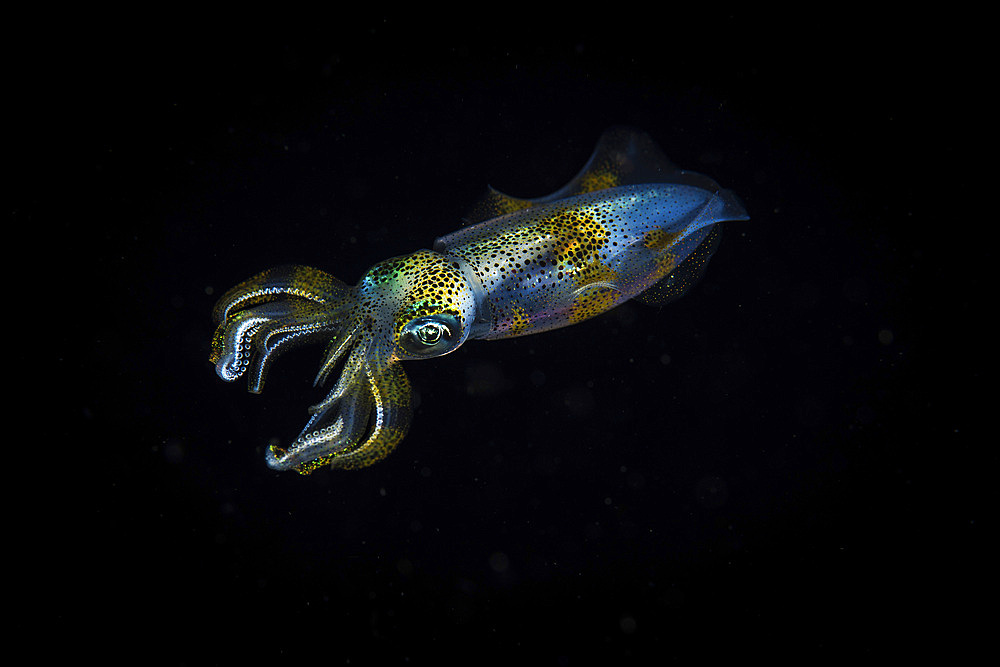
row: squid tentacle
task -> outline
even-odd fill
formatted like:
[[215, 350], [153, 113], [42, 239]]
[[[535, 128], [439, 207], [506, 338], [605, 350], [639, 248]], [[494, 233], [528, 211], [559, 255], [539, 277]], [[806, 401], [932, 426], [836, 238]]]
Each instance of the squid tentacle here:
[[[294, 469], [303, 475], [329, 464], [332, 468], [353, 469], [367, 466], [386, 457], [406, 435], [412, 416], [412, 392], [410, 383], [400, 363], [391, 363], [380, 377], [373, 375], [367, 367], [363, 369], [366, 381], [364, 385], [350, 384], [345, 393], [329, 402], [323, 410], [314, 414], [291, 448], [286, 450], [273, 445], [268, 448], [267, 463], [272, 469], [283, 470]], [[371, 431], [362, 443], [361, 436], [369, 424], [369, 416], [371, 421]]]
[[324, 359], [318, 372], [313, 382], [313, 386], [323, 386], [330, 373], [332, 372], [338, 363], [357, 341], [357, 329], [356, 327], [345, 335], [333, 338], [330, 342], [324, 355]]
[[332, 403], [339, 399], [353, 386], [370, 371], [368, 363], [369, 345], [356, 345], [351, 351], [346, 360], [336, 383], [323, 400], [309, 408], [309, 412], [313, 414], [321, 413], [329, 408]]
[[332, 336], [336, 336], [342, 327], [338, 317], [336, 308], [314, 307], [298, 314], [261, 325], [253, 335], [255, 352], [249, 382], [249, 391], [260, 394], [268, 369], [278, 357], [292, 348]]
[[213, 310], [214, 321], [218, 324], [226, 322], [232, 313], [243, 310], [258, 304], [282, 298], [293, 298], [316, 303], [330, 303], [344, 300], [352, 288], [328, 273], [311, 267], [296, 265], [284, 265], [263, 271], [246, 280], [227, 291], [219, 300]]
[[412, 398], [412, 387], [400, 363], [392, 363], [380, 377], [376, 378], [368, 376], [374, 402], [374, 411], [372, 432], [364, 443], [352, 450], [343, 454], [334, 456], [329, 462], [333, 468], [354, 469], [368, 466], [388, 456], [405, 436], [409, 428], [413, 413]]
[[329, 274], [307, 266], [287, 265], [263, 271], [226, 292], [216, 305], [213, 313], [218, 326], [213, 338], [210, 359], [222, 379], [231, 382], [250, 370], [249, 391], [260, 393], [268, 369], [276, 358], [292, 347], [324, 337], [335, 337], [342, 328], [342, 316], [351, 304], [354, 290]]
[[228, 316], [226, 320], [218, 327], [213, 337], [210, 361], [215, 364], [217, 373], [221, 379], [231, 382], [242, 376], [249, 367], [255, 355], [254, 341], [260, 328], [274, 321], [285, 321], [294, 311], [294, 303], [278, 301], [255, 306]]
[[233, 381], [249, 371], [249, 390], [254, 393], [260, 393], [268, 369], [276, 358], [293, 347], [337, 334], [342, 327], [338, 315], [338, 307], [304, 302], [299, 300], [282, 300], [261, 304], [229, 315], [227, 321], [219, 326], [213, 341], [213, 354], [209, 359], [215, 363], [218, 376], [227, 381]]
[[305, 475], [323, 464], [339, 450], [348, 448], [360, 441], [368, 424], [371, 411], [371, 398], [363, 386], [354, 386], [337, 400], [330, 403], [327, 409], [313, 414], [300, 434], [287, 450], [272, 444], [268, 449], [266, 460], [268, 466], [276, 470], [296, 469]]

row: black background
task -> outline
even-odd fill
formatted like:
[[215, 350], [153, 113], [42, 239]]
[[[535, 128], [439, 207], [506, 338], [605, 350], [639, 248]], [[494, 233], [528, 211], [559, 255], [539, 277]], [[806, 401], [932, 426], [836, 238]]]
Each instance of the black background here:
[[[44, 280], [56, 279], [41, 300], [43, 384], [22, 405], [46, 408], [37, 436], [15, 448], [20, 506], [13, 523], [25, 561], [12, 579], [30, 586], [16, 628], [40, 650], [183, 664], [308, 657], [333, 664], [491, 662], [507, 657], [551, 665], [756, 655], [799, 660], [828, 656], [908, 656], [972, 646], [986, 626], [969, 607], [992, 589], [983, 542], [993, 518], [985, 472], [997, 463], [978, 432], [989, 395], [975, 392], [988, 344], [979, 328], [987, 250], [963, 208], [977, 197], [962, 151], [975, 122], [968, 73], [973, 55], [936, 45], [946, 25], [896, 18], [706, 14], [534, 28], [481, 21], [431, 32], [401, 16], [371, 20], [305, 37], [300, 26], [233, 37], [241, 31], [81, 32], [68, 48], [39, 39], [13, 59], [14, 227], [41, 235], [26, 252]], [[603, 128], [631, 124], [650, 133], [677, 165], [710, 175], [743, 198], [752, 220], [730, 225], [702, 283], [682, 300], [661, 310], [630, 303], [598, 319], [541, 336], [468, 344], [453, 355], [406, 366], [419, 398], [411, 432], [390, 458], [362, 472], [275, 473], [264, 466], [263, 448], [272, 437], [288, 443], [306, 420], [320, 348], [296, 351], [277, 364], [261, 397], [219, 380], [207, 360], [213, 302], [227, 288], [266, 267], [289, 262], [315, 265], [353, 284], [373, 262], [424, 247], [454, 228], [487, 184], [519, 196], [539, 196], [559, 187], [583, 165]]]

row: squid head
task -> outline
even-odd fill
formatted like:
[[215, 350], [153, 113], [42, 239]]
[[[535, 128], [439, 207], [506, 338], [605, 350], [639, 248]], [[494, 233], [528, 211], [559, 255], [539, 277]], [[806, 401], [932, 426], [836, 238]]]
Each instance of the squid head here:
[[320, 270], [302, 266], [286, 266], [265, 271], [234, 287], [221, 298], [213, 313], [218, 326], [212, 342], [211, 359], [220, 378], [229, 382], [247, 374], [250, 392], [260, 393], [270, 364], [282, 353], [300, 344], [325, 340], [329, 343], [314, 384], [322, 385], [335, 374], [338, 378], [324, 399], [309, 409], [311, 416], [297, 439], [288, 448], [270, 445], [266, 460], [270, 468], [308, 473], [324, 465], [346, 469], [366, 466], [387, 456], [405, 435], [412, 415], [412, 390], [400, 361], [430, 358], [450, 353], [467, 340], [475, 325], [482, 295], [464, 262], [425, 249], [375, 264], [353, 288]]

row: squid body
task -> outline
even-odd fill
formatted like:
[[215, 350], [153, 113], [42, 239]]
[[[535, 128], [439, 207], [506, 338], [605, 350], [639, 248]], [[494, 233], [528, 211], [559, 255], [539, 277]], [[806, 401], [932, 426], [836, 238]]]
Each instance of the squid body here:
[[352, 287], [319, 270], [303, 266], [284, 266], [264, 271], [228, 291], [215, 306], [216, 329], [210, 359], [223, 381], [248, 376], [250, 392], [260, 393], [268, 369], [278, 354], [304, 342], [327, 341], [327, 348], [314, 384], [337, 378], [325, 398], [310, 408], [311, 417], [297, 439], [288, 448], [270, 445], [265, 459], [271, 468], [309, 473], [320, 467], [359, 468], [384, 458], [405, 437], [412, 415], [411, 387], [400, 362], [442, 356], [473, 339], [499, 339], [547, 331], [586, 320], [633, 298], [663, 305], [683, 294], [701, 276], [717, 244], [721, 222], [749, 219], [738, 198], [706, 176], [677, 169], [646, 134], [625, 127], [605, 131], [587, 165], [570, 183], [549, 196], [522, 200], [490, 189], [461, 229], [436, 240], [432, 249], [379, 261]]

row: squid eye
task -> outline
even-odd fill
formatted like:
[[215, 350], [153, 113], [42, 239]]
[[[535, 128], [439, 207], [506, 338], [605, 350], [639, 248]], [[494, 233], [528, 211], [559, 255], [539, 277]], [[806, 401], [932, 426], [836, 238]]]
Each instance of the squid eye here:
[[399, 344], [410, 354], [420, 357], [440, 356], [454, 349], [459, 341], [461, 329], [458, 319], [454, 316], [446, 314], [439, 314], [416, 318], [405, 325], [400, 333]]
[[444, 325], [436, 323], [428, 323], [423, 325], [416, 330], [416, 336], [420, 343], [429, 346], [435, 345], [441, 340], [442, 336], [447, 337], [450, 335], [450, 330]]

